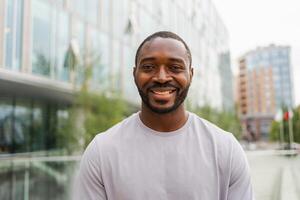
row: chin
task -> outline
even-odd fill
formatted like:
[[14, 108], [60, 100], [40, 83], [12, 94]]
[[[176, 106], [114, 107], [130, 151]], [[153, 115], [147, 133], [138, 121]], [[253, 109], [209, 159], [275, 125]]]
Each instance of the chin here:
[[153, 112], [159, 114], [166, 114], [171, 113], [177, 110], [180, 105], [175, 105], [168, 107], [156, 107], [152, 105], [146, 105], [146, 107], [147, 107]]

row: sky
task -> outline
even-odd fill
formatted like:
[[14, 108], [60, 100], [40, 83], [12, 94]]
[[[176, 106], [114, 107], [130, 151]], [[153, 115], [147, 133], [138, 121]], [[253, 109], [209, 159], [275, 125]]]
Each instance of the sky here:
[[294, 93], [296, 106], [300, 104], [300, 0], [212, 0], [215, 5], [218, 12], [228, 30], [229, 35], [232, 65], [234, 73], [237, 73], [237, 58], [250, 50], [252, 50], [259, 46], [268, 46], [269, 44], [282, 45], [287, 45], [291, 46], [291, 52], [292, 50], [291, 59], [294, 82]]

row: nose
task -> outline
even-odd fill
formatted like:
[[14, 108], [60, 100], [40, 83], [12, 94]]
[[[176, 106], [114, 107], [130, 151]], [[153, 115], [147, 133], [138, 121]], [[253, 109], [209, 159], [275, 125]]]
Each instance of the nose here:
[[164, 66], [161, 66], [158, 71], [154, 78], [154, 80], [160, 83], [164, 83], [172, 80], [172, 78], [167, 71]]

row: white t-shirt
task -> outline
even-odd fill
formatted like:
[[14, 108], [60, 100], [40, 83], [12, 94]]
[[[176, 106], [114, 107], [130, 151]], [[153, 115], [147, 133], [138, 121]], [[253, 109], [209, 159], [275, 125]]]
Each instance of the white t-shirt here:
[[145, 126], [139, 118], [140, 114], [136, 113], [111, 128], [105, 132], [97, 135], [88, 146], [82, 158], [74, 192], [74, 199], [83, 200], [194, 200], [254, 200], [250, 179], [248, 163], [241, 147], [232, 134], [224, 131], [207, 121], [190, 112], [186, 124], [176, 131], [168, 132], [157, 132]]

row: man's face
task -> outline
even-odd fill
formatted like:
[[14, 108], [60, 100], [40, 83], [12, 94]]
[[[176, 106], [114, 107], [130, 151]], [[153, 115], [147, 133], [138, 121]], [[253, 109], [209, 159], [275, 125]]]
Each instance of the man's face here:
[[134, 76], [135, 82], [144, 105], [154, 112], [162, 114], [171, 112], [175, 110], [180, 106], [184, 106], [182, 104], [186, 97], [189, 88], [193, 73], [188, 57], [187, 52], [184, 46], [180, 41], [170, 38], [162, 38], [158, 37], [145, 43], [140, 51], [137, 61], [137, 65], [134, 69]]

